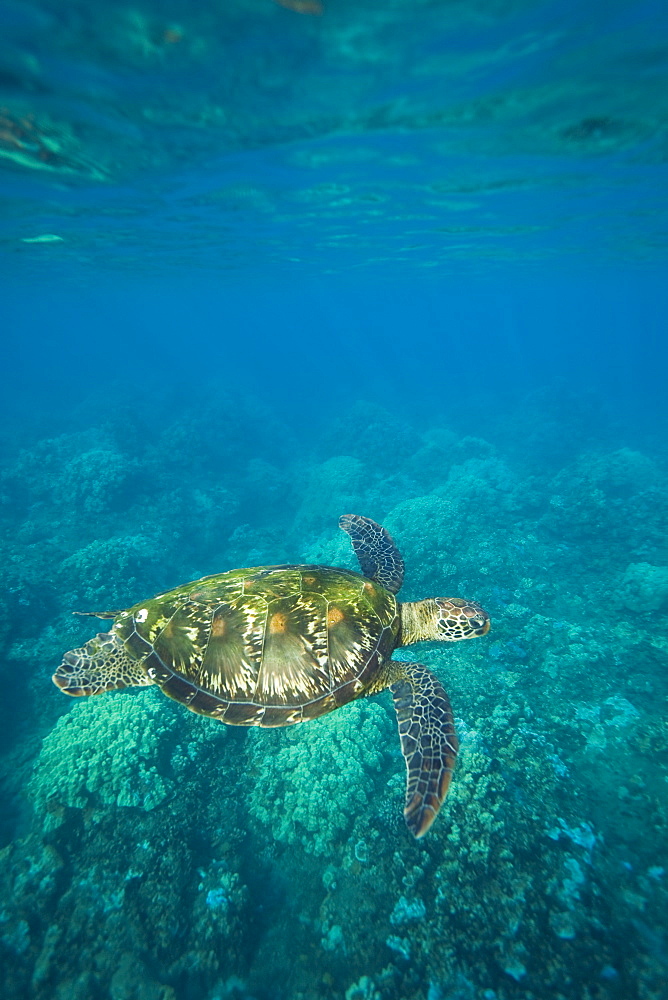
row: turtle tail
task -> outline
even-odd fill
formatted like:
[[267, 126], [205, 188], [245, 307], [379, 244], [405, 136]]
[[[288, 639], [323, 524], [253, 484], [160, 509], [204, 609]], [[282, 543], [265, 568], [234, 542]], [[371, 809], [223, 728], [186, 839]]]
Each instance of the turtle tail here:
[[112, 632], [97, 634], [82, 647], [67, 652], [51, 679], [64, 694], [76, 697], [100, 694], [110, 690], [121, 689], [129, 686], [148, 685], [152, 683], [140, 663], [129, 657], [120, 638]]

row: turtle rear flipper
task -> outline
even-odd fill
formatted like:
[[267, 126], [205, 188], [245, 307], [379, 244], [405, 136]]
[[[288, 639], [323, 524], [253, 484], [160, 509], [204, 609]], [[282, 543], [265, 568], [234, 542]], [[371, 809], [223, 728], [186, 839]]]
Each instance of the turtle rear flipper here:
[[434, 821], [447, 794], [452, 776], [459, 744], [455, 733], [453, 715], [448, 697], [438, 679], [423, 664], [390, 661], [388, 681], [394, 701], [402, 750], [407, 765], [407, 784], [404, 815], [408, 828], [417, 839], [425, 835]]
[[347, 514], [340, 517], [338, 526], [349, 535], [364, 576], [379, 584], [395, 595], [401, 589], [404, 577], [404, 561], [388, 531], [371, 519], [358, 515]]
[[100, 633], [81, 647], [70, 651], [65, 654], [62, 662], [52, 677], [53, 682], [66, 694], [73, 696], [83, 696], [100, 694], [110, 690], [128, 687], [150, 685], [152, 682], [139, 662], [128, 655], [121, 640], [112, 632]]

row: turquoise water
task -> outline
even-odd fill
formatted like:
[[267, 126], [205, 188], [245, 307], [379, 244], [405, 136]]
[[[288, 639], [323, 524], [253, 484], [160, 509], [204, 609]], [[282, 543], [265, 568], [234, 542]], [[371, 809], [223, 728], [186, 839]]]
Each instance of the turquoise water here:
[[[314, 0], [115, 4], [0, 2], [1, 331], [0, 610], [0, 994], [15, 1000], [668, 1000], [668, 936], [668, 682], [666, 146], [668, 16], [662, 3], [391, 0], [385, 3]], [[374, 518], [389, 529], [407, 564], [401, 601], [448, 595], [479, 601], [493, 620], [490, 634], [466, 643], [422, 643], [395, 654], [427, 664], [449, 693], [461, 748], [449, 795], [428, 835], [415, 841], [404, 824], [405, 769], [389, 690], [302, 725], [278, 729], [232, 728], [191, 713], [153, 686], [67, 700], [49, 680], [64, 655], [107, 624], [71, 612], [118, 610], [196, 578], [238, 567], [285, 563], [357, 567], [337, 518], [346, 512]]]

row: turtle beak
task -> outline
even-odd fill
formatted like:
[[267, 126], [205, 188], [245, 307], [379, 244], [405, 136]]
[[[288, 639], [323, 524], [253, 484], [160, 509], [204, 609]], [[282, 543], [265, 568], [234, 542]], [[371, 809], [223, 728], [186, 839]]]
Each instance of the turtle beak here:
[[77, 675], [73, 667], [66, 662], [63, 661], [52, 676], [52, 681], [64, 694], [75, 697], [86, 695], [88, 692], [83, 689], [77, 681]]

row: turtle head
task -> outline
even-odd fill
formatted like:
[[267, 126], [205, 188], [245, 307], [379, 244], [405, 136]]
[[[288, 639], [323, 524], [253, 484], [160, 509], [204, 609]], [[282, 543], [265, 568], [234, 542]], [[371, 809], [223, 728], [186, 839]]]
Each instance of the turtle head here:
[[485, 635], [490, 630], [491, 624], [489, 616], [477, 602], [469, 601], [458, 598], [437, 598], [433, 600], [436, 607], [436, 634], [434, 638], [445, 641], [456, 641]]
[[407, 602], [401, 605], [401, 645], [407, 645], [419, 641], [456, 641], [485, 635], [491, 629], [490, 617], [478, 603], [458, 598], [431, 598], [417, 602]]
[[112, 628], [110, 632], [100, 633], [81, 647], [65, 653], [62, 661], [52, 677], [54, 684], [65, 694], [75, 697], [94, 695], [135, 685], [144, 686], [152, 683], [141, 663], [129, 657], [125, 651], [122, 641]]

